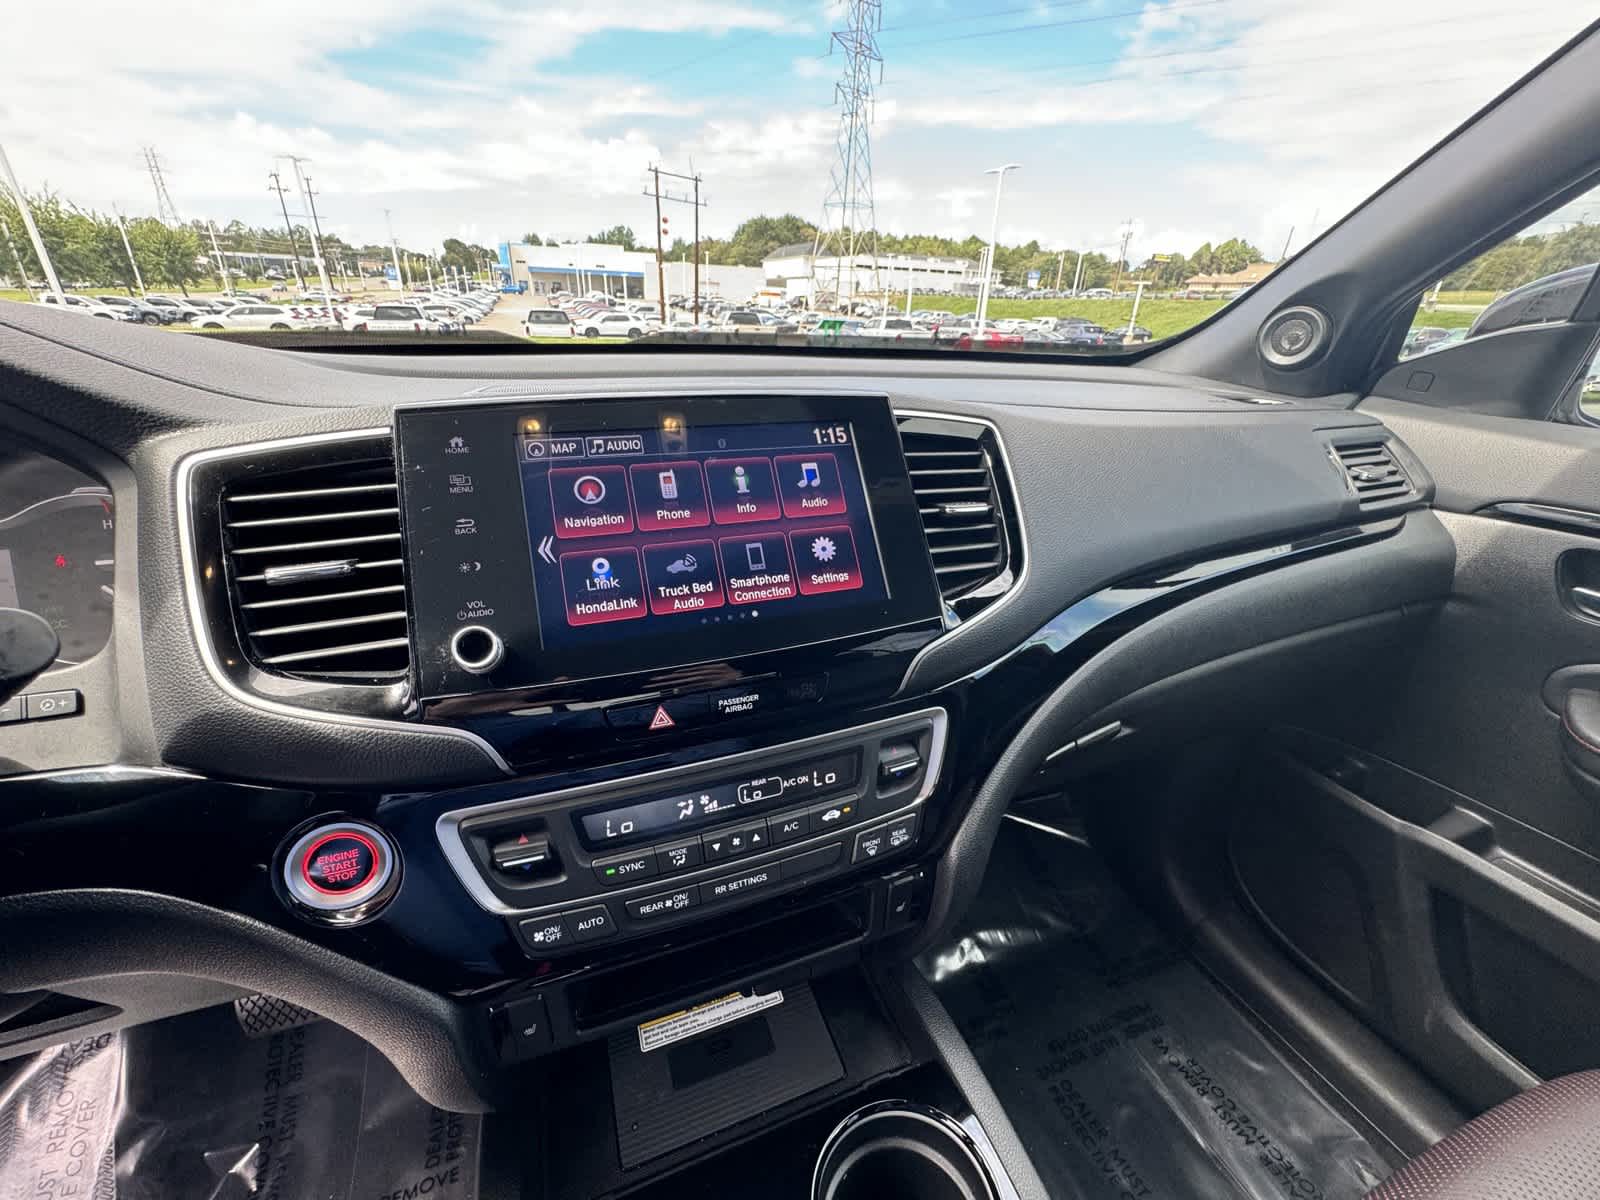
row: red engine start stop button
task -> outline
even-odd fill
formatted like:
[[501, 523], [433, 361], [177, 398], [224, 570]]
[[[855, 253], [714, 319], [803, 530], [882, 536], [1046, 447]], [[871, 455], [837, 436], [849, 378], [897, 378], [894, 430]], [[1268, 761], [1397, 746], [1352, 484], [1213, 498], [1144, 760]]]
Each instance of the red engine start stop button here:
[[375, 842], [366, 835], [351, 831], [325, 834], [312, 843], [305, 852], [300, 865], [302, 876], [312, 889], [320, 893], [339, 896], [358, 890], [369, 882], [377, 872], [381, 853]]
[[293, 907], [303, 915], [324, 922], [347, 924], [367, 919], [392, 897], [399, 883], [398, 854], [391, 840], [375, 826], [353, 820], [322, 823], [302, 832], [287, 849], [282, 862], [282, 882]]

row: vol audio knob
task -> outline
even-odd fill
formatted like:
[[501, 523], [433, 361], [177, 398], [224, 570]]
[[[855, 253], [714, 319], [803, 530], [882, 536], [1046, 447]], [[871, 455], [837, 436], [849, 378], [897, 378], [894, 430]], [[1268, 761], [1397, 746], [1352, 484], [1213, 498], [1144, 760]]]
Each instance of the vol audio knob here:
[[461, 669], [474, 674], [482, 675], [493, 671], [504, 658], [505, 647], [501, 638], [489, 627], [478, 625], [467, 625], [457, 630], [451, 638], [450, 649], [451, 658]]

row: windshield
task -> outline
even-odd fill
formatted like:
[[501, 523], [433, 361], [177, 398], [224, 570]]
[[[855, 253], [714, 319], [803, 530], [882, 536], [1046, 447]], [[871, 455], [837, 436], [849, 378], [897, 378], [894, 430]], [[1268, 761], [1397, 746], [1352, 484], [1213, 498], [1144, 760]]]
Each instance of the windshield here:
[[[448, 337], [555, 346], [730, 340], [817, 348], [957, 349], [1110, 356], [1192, 329], [1248, 290], [1577, 31], [1583, 17], [1567, 0], [1437, 6], [1357, 0], [1308, 7], [1253, 0], [1068, 0], [974, 6], [904, 0], [537, 6], [482, 1], [341, 8], [291, 3], [195, 7], [177, 38], [135, 5], [99, 6], [88, 23], [72, 5], [19, 2], [7, 16], [9, 85], [0, 103], [0, 300], [64, 307], [62, 295], [172, 296], [192, 304], [75, 306], [155, 335], [390, 340]], [[94, 89], [62, 88], [62, 55]], [[241, 297], [282, 308], [229, 312], [220, 302]], [[423, 311], [358, 313], [388, 300], [426, 306]]]

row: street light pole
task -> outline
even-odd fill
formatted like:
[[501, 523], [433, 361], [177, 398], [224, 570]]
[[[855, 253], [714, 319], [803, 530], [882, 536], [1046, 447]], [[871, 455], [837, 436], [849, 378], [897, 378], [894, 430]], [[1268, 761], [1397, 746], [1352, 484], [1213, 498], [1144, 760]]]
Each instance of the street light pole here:
[[142, 296], [148, 296], [134, 255], [132, 250], [124, 220], [120, 211], [114, 210], [121, 235], [139, 291]]
[[3, 147], [0, 145], [0, 172], [16, 201], [25, 227], [39, 262], [58, 305], [66, 307], [65, 295], [31, 213], [31, 209], [26, 197], [17, 181]]
[[994, 258], [998, 227], [998, 219], [1004, 179], [1008, 172], [1019, 168], [1021, 164], [1009, 163], [999, 167], [987, 169], [984, 173], [996, 176], [996, 188], [988, 246], [988, 260], [981, 284], [978, 309], [977, 332], [981, 335], [985, 326], [987, 304], [991, 289], [991, 282], [994, 272]]

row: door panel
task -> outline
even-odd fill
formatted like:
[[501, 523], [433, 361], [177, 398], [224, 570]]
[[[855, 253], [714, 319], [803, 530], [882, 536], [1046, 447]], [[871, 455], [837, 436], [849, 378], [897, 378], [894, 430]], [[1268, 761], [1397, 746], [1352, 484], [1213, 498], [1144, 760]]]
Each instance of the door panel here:
[[[1473, 415], [1385, 400], [1365, 404], [1406, 441], [1436, 480], [1438, 515], [1457, 545], [1453, 595], [1425, 627], [1408, 657], [1375, 670], [1361, 703], [1318, 718], [1314, 729], [1276, 730], [1272, 746], [1250, 765], [1229, 845], [1241, 890], [1279, 939], [1345, 1001], [1469, 1107], [1484, 1108], [1544, 1077], [1600, 1065], [1600, 826], [1600, 429]], [[1284, 855], [1286, 824], [1294, 852]]]

